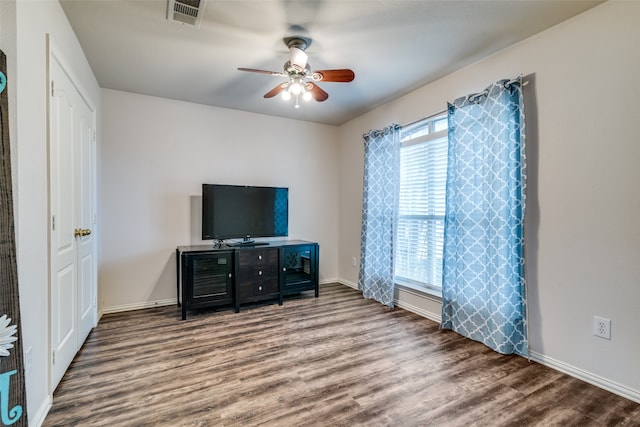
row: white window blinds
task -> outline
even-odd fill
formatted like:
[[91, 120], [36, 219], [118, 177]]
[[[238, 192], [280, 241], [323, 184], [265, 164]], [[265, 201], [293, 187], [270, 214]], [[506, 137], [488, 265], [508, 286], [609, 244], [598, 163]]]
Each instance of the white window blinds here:
[[397, 283], [441, 289], [442, 265], [448, 141], [446, 117], [440, 116], [433, 119], [424, 121], [405, 129], [401, 133], [402, 145], [400, 157], [400, 186], [399, 205], [395, 249], [395, 278]]

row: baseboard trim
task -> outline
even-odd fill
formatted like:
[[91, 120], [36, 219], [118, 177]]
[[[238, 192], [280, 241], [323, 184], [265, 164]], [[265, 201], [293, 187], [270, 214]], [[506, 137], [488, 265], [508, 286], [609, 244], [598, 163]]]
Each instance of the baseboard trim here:
[[[401, 308], [419, 315], [435, 322], [440, 323], [441, 321], [441, 315], [422, 309], [411, 304], [406, 303], [395, 299], [394, 302], [395, 305]], [[343, 279], [338, 279], [337, 282], [344, 285], [359, 291], [357, 284]], [[415, 293], [420, 296], [424, 296], [425, 295]]]
[[47, 395], [46, 399], [42, 403], [36, 412], [33, 416], [29, 416], [29, 425], [35, 427], [41, 427], [52, 406], [52, 399], [50, 395]]
[[357, 284], [353, 282], [343, 279], [337, 279], [336, 282], [343, 285], [347, 286], [355, 290], [359, 290]]
[[435, 322], [439, 324], [441, 323], [441, 315], [428, 311], [404, 302], [398, 300], [393, 301], [397, 306], [401, 308], [419, 315]]
[[177, 304], [176, 298], [168, 298], [170, 299], [165, 299], [153, 301], [148, 301], [136, 303], [120, 305], [110, 307], [106, 307], [101, 310], [100, 317], [104, 314], [108, 314], [128, 311], [151, 308], [155, 307], [173, 305]]
[[640, 391], [632, 389], [628, 387], [573, 366], [550, 357], [530, 350], [529, 355], [530, 359], [536, 362], [576, 378], [603, 389], [628, 399], [640, 404]]

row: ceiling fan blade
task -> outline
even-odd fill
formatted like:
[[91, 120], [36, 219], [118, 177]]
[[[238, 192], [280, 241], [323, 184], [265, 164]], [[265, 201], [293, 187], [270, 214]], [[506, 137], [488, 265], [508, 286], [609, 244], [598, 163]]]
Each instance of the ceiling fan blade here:
[[281, 92], [286, 86], [287, 88], [288, 83], [284, 83], [277, 86], [268, 92], [264, 95], [264, 98], [271, 98], [275, 96]]
[[337, 69], [333, 70], [318, 70], [313, 72], [312, 76], [313, 80], [317, 81], [332, 82], [350, 82], [354, 80], [355, 74], [352, 70], [348, 69]]
[[240, 71], [251, 72], [255, 73], [268, 74], [274, 76], [287, 76], [282, 73], [278, 72], [263, 70], [248, 68], [236, 68]]
[[306, 90], [310, 92], [312, 96], [316, 101], [321, 102], [325, 101], [329, 96], [327, 92], [326, 92], [318, 86], [311, 82], [307, 82], [309, 83], [306, 83]]

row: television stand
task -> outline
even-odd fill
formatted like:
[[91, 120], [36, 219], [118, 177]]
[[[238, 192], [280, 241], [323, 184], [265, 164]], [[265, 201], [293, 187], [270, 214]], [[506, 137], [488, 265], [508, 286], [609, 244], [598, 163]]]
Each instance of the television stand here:
[[318, 243], [298, 240], [283, 240], [279, 241], [257, 242], [250, 245], [239, 245], [237, 241], [235, 247], [223, 246], [180, 246], [176, 249], [178, 306], [182, 307], [182, 319], [186, 320], [188, 310], [208, 307], [231, 306], [238, 312], [243, 304], [253, 304], [268, 300], [276, 300], [281, 306], [284, 296], [314, 290], [315, 297], [319, 297], [319, 248]]

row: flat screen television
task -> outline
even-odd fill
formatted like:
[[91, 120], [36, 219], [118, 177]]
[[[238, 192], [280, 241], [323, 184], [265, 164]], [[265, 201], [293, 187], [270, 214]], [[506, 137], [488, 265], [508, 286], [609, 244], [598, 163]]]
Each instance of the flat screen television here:
[[288, 188], [210, 184], [202, 184], [202, 240], [213, 240], [242, 239], [241, 244], [253, 244], [255, 237], [276, 237], [288, 235]]

